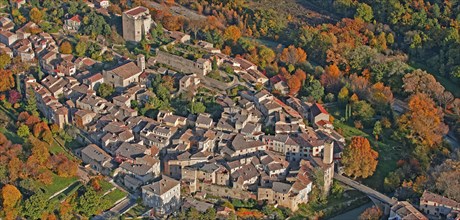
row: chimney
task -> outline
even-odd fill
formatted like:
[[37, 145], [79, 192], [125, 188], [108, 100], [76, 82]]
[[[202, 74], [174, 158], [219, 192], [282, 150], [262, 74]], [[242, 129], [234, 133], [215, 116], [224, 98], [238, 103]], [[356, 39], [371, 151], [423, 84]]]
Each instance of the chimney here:
[[331, 164], [333, 161], [333, 151], [334, 145], [332, 141], [328, 141], [327, 143], [326, 141], [323, 151], [323, 163], [326, 164]]
[[139, 54], [137, 57], [137, 65], [141, 70], [142, 71], [146, 70], [145, 69], [145, 56], [143, 54]]

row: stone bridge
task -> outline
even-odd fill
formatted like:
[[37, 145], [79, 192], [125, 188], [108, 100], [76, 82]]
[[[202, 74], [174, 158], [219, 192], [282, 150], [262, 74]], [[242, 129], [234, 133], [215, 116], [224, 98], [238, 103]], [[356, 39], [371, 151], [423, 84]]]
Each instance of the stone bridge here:
[[337, 173], [334, 174], [334, 179], [359, 191], [367, 195], [372, 201], [375, 205], [380, 207], [384, 212], [386, 215], [389, 214], [390, 209], [393, 205], [397, 203], [398, 201], [387, 196], [371, 188], [357, 182], [351, 179], [341, 175]]

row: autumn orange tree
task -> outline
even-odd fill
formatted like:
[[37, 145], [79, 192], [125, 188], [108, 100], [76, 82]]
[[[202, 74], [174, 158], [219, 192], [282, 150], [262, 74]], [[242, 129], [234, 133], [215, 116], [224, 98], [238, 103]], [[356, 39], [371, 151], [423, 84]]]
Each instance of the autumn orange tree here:
[[411, 96], [408, 105], [409, 111], [402, 115], [398, 122], [401, 131], [403, 131], [409, 139], [416, 143], [432, 147], [442, 142], [442, 138], [448, 131], [448, 127], [443, 122], [444, 113], [442, 111], [440, 107], [436, 106], [434, 102], [427, 94], [419, 93]]
[[294, 74], [302, 83], [302, 85], [305, 81], [307, 77], [306, 73], [301, 69], [297, 69]]
[[287, 80], [287, 84], [288, 84], [290, 90], [289, 93], [290, 95], [294, 95], [298, 93], [300, 89], [302, 84], [299, 78], [295, 75], [293, 75]]
[[0, 92], [4, 92], [9, 90], [13, 88], [15, 84], [14, 78], [12, 72], [9, 70], [0, 69]]
[[71, 54], [72, 52], [72, 46], [70, 42], [69, 41], [65, 41], [60, 45], [59, 50], [60, 52], [64, 54]]
[[383, 213], [382, 212], [378, 207], [375, 206], [367, 208], [359, 217], [359, 220], [379, 220], [381, 217]]
[[322, 84], [328, 92], [332, 92], [337, 91], [341, 88], [341, 79], [342, 75], [337, 65], [333, 64], [331, 65], [326, 67], [323, 74], [321, 76], [321, 82]]
[[237, 26], [233, 25], [228, 27], [227, 27], [224, 33], [224, 39], [226, 40], [230, 40], [234, 42], [238, 41], [238, 39], [240, 39], [242, 35], [242, 34], [240, 30]]
[[22, 196], [20, 192], [14, 185], [7, 184], [2, 188], [1, 192], [1, 196], [3, 203], [2, 202], [3, 210], [5, 213], [5, 219], [9, 220], [10, 219], [16, 219], [19, 213], [19, 207]]
[[171, 31], [175, 31], [180, 30], [184, 22], [180, 17], [171, 15], [172, 14], [167, 14], [163, 17], [162, 21], [162, 25], [167, 29]]
[[369, 142], [366, 138], [359, 136], [352, 138], [350, 144], [344, 149], [342, 158], [342, 162], [344, 166], [344, 170], [345, 174], [354, 178], [366, 178], [373, 175], [377, 165], [378, 161], [378, 152], [372, 149]]
[[305, 51], [301, 48], [297, 48], [293, 45], [291, 45], [288, 47], [283, 49], [283, 50], [280, 56], [280, 60], [285, 63], [295, 65], [299, 63], [305, 62], [307, 58], [307, 55]]

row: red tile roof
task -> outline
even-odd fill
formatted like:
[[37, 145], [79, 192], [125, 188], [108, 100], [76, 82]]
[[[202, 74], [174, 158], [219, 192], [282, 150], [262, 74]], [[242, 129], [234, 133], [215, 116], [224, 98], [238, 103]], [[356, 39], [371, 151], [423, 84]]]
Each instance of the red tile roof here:
[[271, 84], [275, 84], [281, 81], [286, 81], [285, 77], [280, 74], [276, 75], [270, 78], [270, 80]]
[[79, 15], [77, 15], [73, 16], [73, 17], [68, 20], [71, 20], [77, 22], [81, 23], [79, 22], [81, 22]]
[[130, 16], [135, 16], [142, 13], [146, 12], [148, 9], [144, 7], [140, 6], [135, 8], [134, 8], [125, 12], [125, 14], [132, 15]]
[[315, 103], [315, 104], [321, 113], [328, 114], [329, 114], [324, 108], [321, 104], [317, 103]]

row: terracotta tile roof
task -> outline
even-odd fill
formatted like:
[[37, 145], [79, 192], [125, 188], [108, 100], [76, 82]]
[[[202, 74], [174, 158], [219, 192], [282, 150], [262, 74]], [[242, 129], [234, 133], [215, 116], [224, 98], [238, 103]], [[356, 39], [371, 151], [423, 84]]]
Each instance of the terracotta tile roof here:
[[314, 116], [315, 116], [321, 113], [328, 114], [329, 114], [324, 108], [321, 104], [317, 103], [316, 103], [312, 106], [312, 110], [311, 111]]
[[120, 77], [125, 79], [133, 76], [142, 72], [140, 68], [133, 62], [129, 62], [129, 63], [124, 64], [110, 71], [116, 75], [120, 76]]
[[420, 199], [422, 201], [429, 201], [434, 202], [438, 204], [441, 204], [452, 207], [460, 208], [460, 203], [459, 203], [454, 200], [447, 198], [443, 196], [426, 191], [425, 190]]
[[73, 16], [73, 17], [68, 20], [70, 20], [80, 23], [81, 21], [79, 15], [77, 15]]
[[144, 7], [140, 6], [135, 8], [134, 8], [124, 12], [124, 13], [129, 15], [134, 16], [141, 14], [148, 11], [148, 9]]

